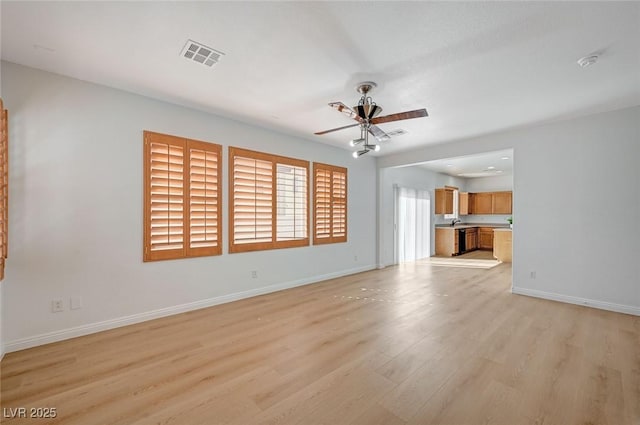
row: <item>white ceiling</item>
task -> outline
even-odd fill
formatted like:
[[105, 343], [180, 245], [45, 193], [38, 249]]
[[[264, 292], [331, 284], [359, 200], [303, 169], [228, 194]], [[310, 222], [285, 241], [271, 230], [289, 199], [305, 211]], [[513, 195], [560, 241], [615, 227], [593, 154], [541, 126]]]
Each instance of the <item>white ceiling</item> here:
[[473, 178], [499, 176], [509, 176], [513, 174], [513, 151], [510, 149], [480, 154], [451, 158], [430, 161], [417, 165], [435, 172], [441, 173], [456, 177]]
[[[640, 104], [640, 2], [163, 2], [16, 2], [3, 0], [2, 4], [2, 59], [200, 109], [310, 140], [348, 148], [347, 141], [359, 135], [356, 128], [319, 137], [313, 132], [346, 125], [353, 121], [326, 106], [329, 101], [342, 101], [348, 105], [357, 104], [356, 82], [373, 79], [380, 85], [371, 95], [387, 114], [426, 107], [430, 117], [380, 125], [385, 130], [405, 129], [409, 133], [384, 143], [380, 155], [526, 125]], [[225, 52], [221, 62], [209, 69], [179, 56], [188, 38]], [[597, 51], [601, 61], [582, 70], [575, 60]]]

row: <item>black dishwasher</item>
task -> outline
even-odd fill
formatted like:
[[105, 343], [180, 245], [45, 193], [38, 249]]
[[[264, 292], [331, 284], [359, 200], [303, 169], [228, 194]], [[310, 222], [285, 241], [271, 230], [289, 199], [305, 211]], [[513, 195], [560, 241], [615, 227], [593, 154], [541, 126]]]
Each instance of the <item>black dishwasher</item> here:
[[466, 229], [458, 229], [458, 254], [463, 254], [466, 250]]

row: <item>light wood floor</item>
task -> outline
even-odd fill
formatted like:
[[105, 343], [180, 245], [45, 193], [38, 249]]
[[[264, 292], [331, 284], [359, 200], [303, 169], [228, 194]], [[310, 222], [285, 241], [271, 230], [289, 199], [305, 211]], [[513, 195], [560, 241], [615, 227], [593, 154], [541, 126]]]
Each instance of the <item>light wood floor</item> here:
[[365, 425], [436, 424], [638, 425], [640, 421], [640, 318], [510, 294], [510, 265], [503, 264], [488, 270], [436, 267], [420, 262], [337, 279], [5, 355], [1, 365], [2, 407], [56, 407], [57, 419], [4, 419], [3, 423], [108, 425], [115, 424], [237, 424], [361, 424]]

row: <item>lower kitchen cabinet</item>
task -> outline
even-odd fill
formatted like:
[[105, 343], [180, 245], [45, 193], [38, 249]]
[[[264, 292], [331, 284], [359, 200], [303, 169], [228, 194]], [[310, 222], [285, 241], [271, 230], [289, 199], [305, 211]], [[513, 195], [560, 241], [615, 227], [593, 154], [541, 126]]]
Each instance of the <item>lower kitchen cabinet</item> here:
[[435, 244], [435, 251], [436, 255], [447, 256], [452, 256], [475, 250], [478, 248], [478, 228], [466, 228], [464, 232], [464, 242], [465, 246], [464, 251], [461, 251], [460, 242], [459, 238], [463, 236], [458, 229], [443, 227], [445, 228], [440, 228], [436, 227]]
[[458, 231], [452, 228], [436, 228], [435, 241], [435, 251], [436, 255], [448, 256], [452, 256], [458, 254], [459, 249], [458, 240]]
[[470, 228], [466, 230], [466, 251], [470, 251], [475, 250], [477, 249], [477, 245], [478, 229], [474, 228]]
[[486, 228], [480, 227], [478, 230], [478, 249], [493, 249], [493, 243], [494, 233], [493, 228]]

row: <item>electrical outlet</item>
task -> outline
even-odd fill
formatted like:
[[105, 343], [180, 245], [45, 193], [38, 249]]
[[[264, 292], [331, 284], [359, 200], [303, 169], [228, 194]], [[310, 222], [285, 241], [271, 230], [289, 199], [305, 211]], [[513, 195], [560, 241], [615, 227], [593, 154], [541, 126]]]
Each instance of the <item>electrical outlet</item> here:
[[53, 313], [59, 312], [63, 312], [64, 310], [64, 301], [61, 299], [53, 299], [51, 303], [51, 308]]
[[536, 271], [531, 271], [530, 274], [530, 278], [532, 279], [536, 279]]
[[354, 255], [354, 261], [357, 262], [358, 260], [358, 256], [356, 255]]
[[255, 270], [251, 272], [251, 277], [255, 279], [256, 277], [257, 279], [257, 270], [256, 272]]

